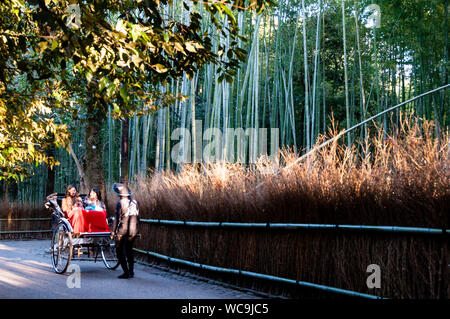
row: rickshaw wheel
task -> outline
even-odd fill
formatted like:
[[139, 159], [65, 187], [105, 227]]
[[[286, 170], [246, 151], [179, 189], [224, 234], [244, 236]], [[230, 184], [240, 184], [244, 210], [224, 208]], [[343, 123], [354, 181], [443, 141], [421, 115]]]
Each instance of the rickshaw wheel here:
[[119, 261], [117, 257], [115, 241], [113, 240], [108, 240], [110, 241], [103, 245], [101, 245], [101, 253], [103, 262], [106, 268], [113, 270], [117, 268], [119, 265]]
[[64, 273], [67, 269], [70, 263], [72, 256], [73, 252], [72, 239], [72, 234], [64, 223], [59, 223], [56, 228], [52, 236], [52, 242], [51, 246], [52, 256], [52, 265], [55, 272], [60, 274]]

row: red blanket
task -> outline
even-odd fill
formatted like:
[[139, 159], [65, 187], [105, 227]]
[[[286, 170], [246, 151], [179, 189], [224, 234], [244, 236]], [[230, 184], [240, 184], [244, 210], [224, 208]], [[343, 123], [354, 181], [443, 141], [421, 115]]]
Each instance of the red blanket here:
[[73, 228], [74, 235], [84, 232], [110, 232], [106, 219], [107, 214], [106, 211], [87, 211], [79, 207], [74, 207], [68, 214], [69, 220]]

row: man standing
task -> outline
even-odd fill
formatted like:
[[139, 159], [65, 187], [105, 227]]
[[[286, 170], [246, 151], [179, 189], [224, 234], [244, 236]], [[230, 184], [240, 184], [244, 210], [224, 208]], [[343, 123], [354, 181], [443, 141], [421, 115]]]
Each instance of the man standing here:
[[113, 224], [111, 236], [115, 237], [116, 241], [116, 246], [117, 256], [123, 270], [123, 274], [117, 277], [123, 279], [132, 278], [134, 275], [134, 265], [133, 246], [135, 238], [138, 233], [139, 213], [139, 205], [137, 201], [131, 198], [132, 193], [126, 185], [119, 183], [115, 183], [113, 186], [113, 190], [120, 198], [116, 206], [115, 215], [115, 219]]

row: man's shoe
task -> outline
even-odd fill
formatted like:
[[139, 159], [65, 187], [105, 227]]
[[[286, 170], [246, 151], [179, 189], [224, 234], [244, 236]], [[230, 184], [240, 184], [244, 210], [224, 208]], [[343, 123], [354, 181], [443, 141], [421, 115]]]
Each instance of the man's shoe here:
[[130, 271], [129, 276], [129, 278], [133, 278], [134, 276], [134, 272], [132, 271]]
[[126, 279], [130, 278], [130, 275], [126, 273], [121, 274], [123, 275], [118, 276], [119, 279]]

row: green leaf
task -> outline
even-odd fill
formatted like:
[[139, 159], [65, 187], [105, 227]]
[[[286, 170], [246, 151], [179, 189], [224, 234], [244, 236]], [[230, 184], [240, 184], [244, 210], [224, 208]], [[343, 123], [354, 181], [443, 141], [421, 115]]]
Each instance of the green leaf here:
[[52, 51], [56, 49], [58, 46], [58, 41], [55, 39], [52, 40], [51, 49]]
[[192, 43], [188, 42], [185, 43], [186, 49], [186, 50], [192, 53], [196, 53], [197, 51], [195, 47]]
[[89, 69], [86, 73], [86, 78], [88, 83], [90, 83], [92, 79], [93, 75], [92, 71], [90, 70]]
[[176, 50], [184, 54], [185, 54], [185, 51], [182, 45], [180, 44], [182, 43], [177, 42], [176, 41], [174, 45], [175, 49]]
[[118, 105], [116, 104], [118, 103], [113, 103], [113, 112], [119, 114], [120, 114], [120, 109]]
[[100, 81], [99, 82], [99, 90], [100, 92], [104, 90], [105, 88], [106, 87], [107, 87], [109, 81], [108, 81], [107, 77], [102, 77]]
[[126, 104], [128, 104], [129, 101], [128, 90], [125, 86], [122, 86], [120, 90], [120, 95], [125, 103]]
[[130, 32], [133, 42], [135, 42], [138, 38], [140, 34], [136, 27], [133, 24], [130, 31]]
[[114, 95], [116, 88], [116, 87], [115, 83], [111, 82], [109, 82], [109, 85], [107, 87], [106, 94], [106, 98], [110, 98]]
[[118, 32], [126, 35], [126, 28], [123, 20], [121, 19], [119, 19], [116, 24], [116, 27], [115, 28]]
[[217, 10], [219, 13], [221, 18], [223, 19], [223, 14], [221, 9], [221, 5], [220, 7], [221, 4], [217, 4], [213, 3], [212, 6], [214, 6]]
[[43, 41], [39, 43], [40, 51], [41, 54], [47, 47], [48, 45], [48, 42], [47, 41]]
[[229, 7], [224, 4], [219, 4], [220, 6], [223, 10], [228, 16], [232, 21], [234, 25], [235, 23], [236, 25], [236, 19], [233, 13]]
[[27, 146], [29, 154], [33, 156], [35, 151], [34, 147], [30, 142]]
[[160, 64], [156, 64], [151, 66], [153, 67], [151, 68], [155, 69], [156, 72], [160, 73], [164, 73], [168, 71], [168, 70], [164, 65]]

